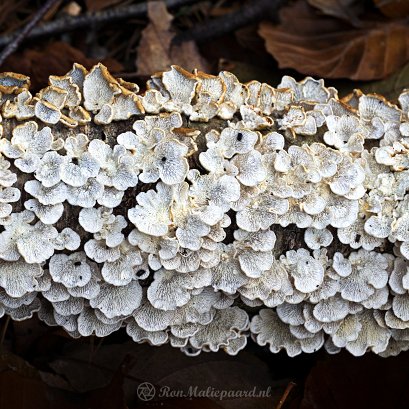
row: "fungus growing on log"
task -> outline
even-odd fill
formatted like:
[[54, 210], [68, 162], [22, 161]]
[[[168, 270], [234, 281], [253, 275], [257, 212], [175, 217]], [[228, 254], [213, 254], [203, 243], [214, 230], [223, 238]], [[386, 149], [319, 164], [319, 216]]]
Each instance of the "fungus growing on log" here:
[[136, 85], [114, 78], [101, 63], [88, 71], [77, 63], [64, 77], [50, 76], [49, 86], [32, 96], [28, 78], [13, 73], [2, 74], [15, 85], [1, 87], [0, 194], [0, 315], [9, 314], [13, 320], [25, 320], [36, 314], [49, 325], [61, 326], [74, 337], [94, 335], [104, 337], [124, 326], [134, 341], [160, 345], [166, 342], [190, 355], [222, 349], [232, 356], [245, 347], [249, 337], [274, 352], [284, 349], [291, 356], [325, 347], [330, 354], [345, 348], [356, 356], [371, 351], [386, 357], [409, 349], [409, 173], [409, 116], [406, 92], [401, 95], [399, 107], [376, 95], [355, 94], [355, 98], [340, 100], [335, 89], [325, 87], [323, 81], [309, 78], [299, 82], [285, 76], [277, 88], [254, 81], [243, 85], [229, 71], [213, 76], [176, 67], [151, 77], [143, 94]]

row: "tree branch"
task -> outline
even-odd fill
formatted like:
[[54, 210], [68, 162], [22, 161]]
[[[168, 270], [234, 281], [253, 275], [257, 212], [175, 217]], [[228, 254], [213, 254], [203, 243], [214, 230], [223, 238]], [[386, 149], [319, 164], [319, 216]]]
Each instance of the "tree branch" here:
[[2, 65], [6, 58], [16, 50], [21, 43], [29, 34], [52, 6], [57, 3], [58, 0], [47, 0], [40, 9], [36, 11], [32, 19], [20, 30], [14, 36], [11, 40], [7, 42], [8, 44], [5, 49], [1, 52], [0, 57], [0, 66]]
[[[22, 37], [22, 40], [31, 39], [63, 33], [95, 25], [101, 25], [131, 18], [145, 16], [147, 13], [147, 2], [95, 12], [88, 12], [78, 16], [68, 16], [59, 18], [36, 27]], [[25, 28], [11, 34], [0, 36], [0, 48], [15, 41], [22, 33]], [[165, 2], [168, 9], [171, 9], [197, 2], [194, 0], [166, 0]]]
[[238, 10], [236, 11], [208, 21], [202, 24], [196, 26], [192, 29], [181, 33], [174, 38], [173, 43], [176, 45], [182, 42], [192, 40], [199, 43], [215, 38], [216, 38], [259, 20], [263, 17], [276, 14], [277, 10], [285, 0], [256, 0], [254, 1], [250, 1]]

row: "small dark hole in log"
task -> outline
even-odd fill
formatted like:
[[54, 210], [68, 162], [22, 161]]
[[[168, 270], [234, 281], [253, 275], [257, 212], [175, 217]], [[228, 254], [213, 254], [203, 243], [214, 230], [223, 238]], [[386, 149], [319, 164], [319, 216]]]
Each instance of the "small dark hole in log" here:
[[145, 274], [145, 270], [141, 269], [137, 271], [136, 274], [137, 277], [141, 277]]

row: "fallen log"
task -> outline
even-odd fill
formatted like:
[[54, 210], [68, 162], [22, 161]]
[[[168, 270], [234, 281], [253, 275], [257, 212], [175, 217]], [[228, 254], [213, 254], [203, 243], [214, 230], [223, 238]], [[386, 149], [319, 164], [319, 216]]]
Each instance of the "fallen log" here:
[[245, 347], [249, 336], [275, 353], [284, 348], [290, 356], [325, 348], [332, 354], [344, 348], [356, 356], [371, 351], [389, 357], [409, 348], [409, 202], [407, 192], [409, 185], [409, 93], [401, 93], [398, 106], [377, 95], [358, 92], [340, 100], [334, 88], [326, 88], [323, 81], [307, 78], [300, 82], [285, 76], [276, 88], [254, 80], [244, 85], [229, 71], [214, 76], [199, 72], [190, 73], [177, 66], [151, 77], [143, 94], [137, 85], [111, 76], [101, 63], [89, 71], [76, 63], [66, 76], [50, 76], [49, 86], [32, 96], [27, 76], [11, 73], [0, 74], [2, 133], [0, 141], [0, 316], [6, 314], [18, 321], [37, 315], [49, 325], [59, 325], [74, 337], [94, 335], [104, 337], [124, 326], [135, 342], [168, 343], [190, 355], [222, 349], [233, 355]]

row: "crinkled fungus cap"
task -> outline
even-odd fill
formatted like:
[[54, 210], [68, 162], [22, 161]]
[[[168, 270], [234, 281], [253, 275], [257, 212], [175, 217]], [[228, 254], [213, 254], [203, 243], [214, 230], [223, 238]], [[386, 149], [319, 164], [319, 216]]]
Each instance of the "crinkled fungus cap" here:
[[168, 342], [188, 355], [221, 350], [233, 355], [245, 348], [249, 336], [275, 353], [283, 349], [291, 356], [325, 347], [329, 354], [345, 349], [358, 356], [370, 351], [389, 357], [409, 348], [409, 92], [402, 92], [397, 106], [379, 96], [359, 92], [340, 100], [334, 88], [326, 88], [323, 81], [307, 77], [301, 83], [285, 75], [277, 88], [255, 81], [243, 84], [229, 71], [215, 76], [196, 71], [190, 73], [177, 66], [151, 77], [143, 94], [137, 85], [112, 76], [101, 63], [89, 71], [77, 63], [65, 76], [51, 76], [48, 86], [33, 96], [28, 77], [12, 73], [0, 73], [0, 316], [7, 314], [14, 320], [25, 320], [36, 314], [49, 325], [61, 326], [73, 337], [94, 335], [104, 337], [123, 327], [134, 341], [160, 345]]

